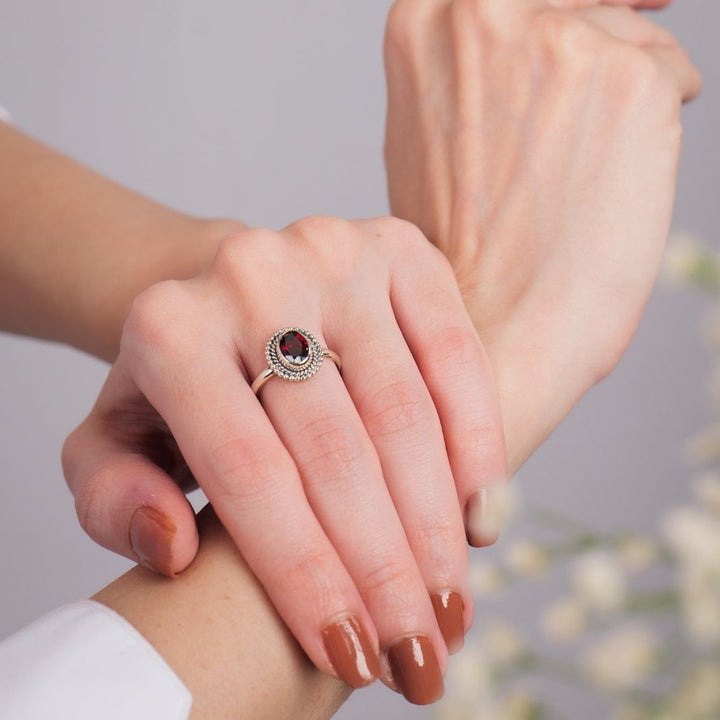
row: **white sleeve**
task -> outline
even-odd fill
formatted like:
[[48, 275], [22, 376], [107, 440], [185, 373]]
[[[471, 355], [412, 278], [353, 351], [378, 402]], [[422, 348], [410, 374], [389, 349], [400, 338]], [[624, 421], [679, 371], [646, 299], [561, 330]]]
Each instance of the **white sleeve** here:
[[104, 605], [89, 600], [71, 604], [57, 609], [0, 643], [0, 720], [187, 720], [192, 702], [191, 694], [158, 653], [126, 620]]
[[2, 106], [0, 104], [0, 122], [10, 123], [11, 119], [10, 113]]

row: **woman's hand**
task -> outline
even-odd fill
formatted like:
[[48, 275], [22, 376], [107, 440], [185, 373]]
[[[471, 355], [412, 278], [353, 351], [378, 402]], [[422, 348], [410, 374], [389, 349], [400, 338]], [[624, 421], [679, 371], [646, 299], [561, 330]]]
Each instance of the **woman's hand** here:
[[[615, 366], [632, 337], [655, 280], [670, 225], [681, 136], [680, 106], [700, 91], [700, 76], [670, 33], [629, 8], [571, 0], [397, 0], [388, 21], [385, 51], [389, 98], [386, 143], [386, 158], [392, 214], [414, 222], [448, 256], [455, 270], [469, 310], [498, 375], [511, 472], [534, 450], [585, 392]], [[655, 8], [667, 3], [646, 1], [627, 4]]]
[[[432, 702], [440, 696], [448, 651], [458, 649], [472, 618], [463, 512], [481, 502], [483, 486], [505, 474], [505, 456], [498, 400], [490, 366], [462, 300], [451, 266], [412, 224], [392, 218], [352, 222], [328, 218], [305, 218], [278, 232], [251, 228], [225, 239], [208, 271], [188, 281], [164, 281], [138, 296], [125, 324], [120, 353], [92, 412], [64, 445], [63, 463], [83, 527], [99, 543], [171, 576], [190, 564], [198, 548], [194, 515], [180, 488], [197, 480], [281, 615], [315, 664], [358, 687], [380, 676], [416, 703]], [[272, 377], [257, 398], [248, 384], [266, 369], [265, 344], [274, 332], [289, 325], [305, 328], [342, 359], [342, 377], [328, 358], [314, 377], [302, 383]]]

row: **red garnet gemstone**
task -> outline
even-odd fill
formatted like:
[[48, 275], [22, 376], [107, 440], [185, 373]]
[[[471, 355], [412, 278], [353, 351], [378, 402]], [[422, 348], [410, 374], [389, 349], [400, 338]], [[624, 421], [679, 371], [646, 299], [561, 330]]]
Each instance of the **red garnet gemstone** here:
[[285, 360], [294, 365], [302, 365], [308, 361], [309, 357], [309, 346], [307, 338], [301, 333], [296, 331], [291, 331], [286, 333], [280, 338], [279, 347], [281, 353]]

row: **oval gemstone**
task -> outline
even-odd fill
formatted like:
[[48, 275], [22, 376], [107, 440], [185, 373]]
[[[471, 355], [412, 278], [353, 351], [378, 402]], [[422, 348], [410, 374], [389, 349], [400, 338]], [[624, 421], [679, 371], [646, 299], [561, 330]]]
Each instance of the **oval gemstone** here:
[[309, 344], [307, 339], [302, 333], [295, 331], [286, 332], [280, 339], [279, 344], [279, 349], [284, 359], [294, 365], [304, 365], [309, 359]]

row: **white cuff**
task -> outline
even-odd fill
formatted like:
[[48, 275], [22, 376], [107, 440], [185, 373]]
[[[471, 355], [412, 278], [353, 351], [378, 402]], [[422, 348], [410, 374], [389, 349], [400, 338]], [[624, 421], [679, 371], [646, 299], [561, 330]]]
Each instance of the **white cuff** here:
[[89, 600], [71, 604], [57, 609], [0, 643], [0, 720], [7, 720], [138, 720], [187, 720], [192, 702], [191, 694], [158, 653], [126, 620], [104, 605]]

